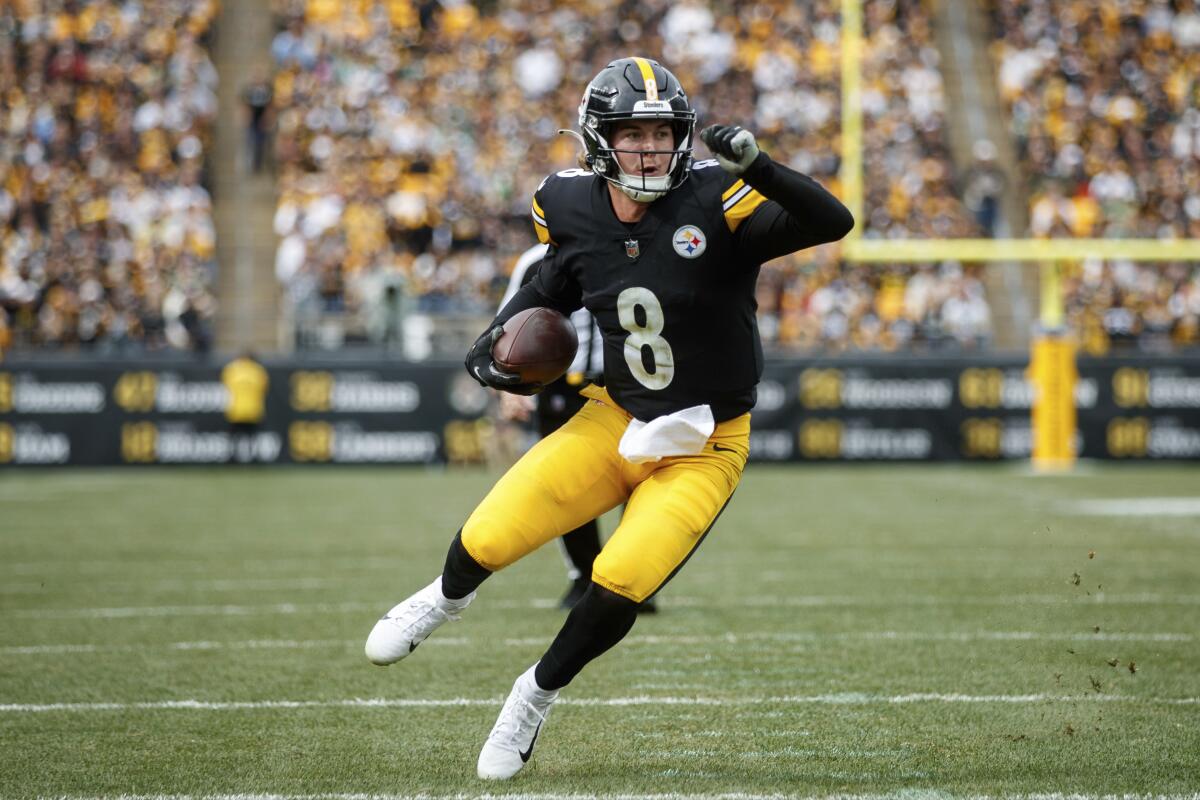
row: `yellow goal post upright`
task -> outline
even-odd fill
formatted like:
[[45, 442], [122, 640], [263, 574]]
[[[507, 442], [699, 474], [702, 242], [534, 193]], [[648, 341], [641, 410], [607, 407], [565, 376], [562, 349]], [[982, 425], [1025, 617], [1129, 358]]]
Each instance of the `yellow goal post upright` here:
[[1037, 471], [1056, 471], [1070, 468], [1075, 461], [1076, 411], [1074, 393], [1076, 378], [1075, 344], [1066, 329], [1061, 279], [1064, 267], [1089, 258], [1143, 262], [1200, 261], [1200, 240], [1180, 239], [868, 239], [862, 237], [864, 215], [863, 130], [861, 57], [864, 47], [862, 0], [841, 0], [841, 167], [839, 177], [845, 202], [858, 223], [842, 243], [842, 258], [855, 263], [908, 263], [952, 260], [962, 262], [1036, 262], [1040, 264], [1040, 300], [1039, 329], [1031, 347], [1029, 374], [1036, 390], [1032, 413], [1033, 443], [1032, 464]]

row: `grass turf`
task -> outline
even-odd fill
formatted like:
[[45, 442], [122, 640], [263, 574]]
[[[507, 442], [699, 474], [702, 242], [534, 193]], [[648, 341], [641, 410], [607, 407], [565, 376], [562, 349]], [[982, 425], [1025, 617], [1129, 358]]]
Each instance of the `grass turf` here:
[[[192, 794], [551, 794], [888, 793], [934, 790], [951, 794], [1194, 792], [1200, 789], [1200, 526], [1197, 516], [1088, 516], [1071, 503], [1092, 499], [1198, 496], [1195, 466], [1084, 466], [1073, 476], [1032, 477], [1019, 467], [753, 467], [707, 542], [661, 596], [661, 614], [641, 619], [628, 640], [589, 667], [564, 694], [528, 768], [508, 785], [476, 781], [474, 760], [514, 677], [538, 657], [563, 620], [553, 603], [566, 585], [557, 552], [548, 547], [488, 582], [463, 621], [439, 631], [412, 659], [383, 670], [366, 663], [361, 644], [377, 615], [436, 575], [450, 537], [494, 477], [483, 472], [394, 469], [165, 470], [6, 472], [0, 490], [0, 797]], [[355, 698], [381, 698], [413, 704], [355, 705]], [[167, 701], [199, 701], [217, 706], [171, 709]]]

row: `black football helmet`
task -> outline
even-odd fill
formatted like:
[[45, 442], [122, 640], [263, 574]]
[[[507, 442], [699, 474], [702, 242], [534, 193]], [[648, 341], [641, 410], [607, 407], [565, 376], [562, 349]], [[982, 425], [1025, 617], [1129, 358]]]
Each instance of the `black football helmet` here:
[[[612, 61], [592, 79], [584, 93], [579, 108], [579, 128], [585, 148], [585, 160], [589, 168], [639, 202], [652, 202], [687, 180], [691, 161], [696, 114], [676, 76], [656, 61], [636, 56]], [[624, 172], [619, 165], [610, 142], [615, 122], [630, 120], [659, 119], [671, 121], [674, 134], [674, 149], [670, 151], [637, 151], [673, 154], [666, 174], [659, 176], [633, 176]]]

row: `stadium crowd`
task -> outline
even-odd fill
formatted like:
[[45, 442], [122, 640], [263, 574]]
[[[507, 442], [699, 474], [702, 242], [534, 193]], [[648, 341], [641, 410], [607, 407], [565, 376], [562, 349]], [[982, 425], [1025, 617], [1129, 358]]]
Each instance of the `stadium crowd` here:
[[[485, 11], [471, 4], [328, 0], [274, 0], [279, 29], [274, 41], [275, 158], [279, 175], [277, 274], [301, 317], [308, 313], [372, 314], [389, 286], [400, 286], [422, 312], [486, 315], [493, 310], [517, 256], [533, 239], [527, 211], [534, 188], [545, 173], [576, 166], [576, 144], [557, 130], [572, 126], [582, 88], [615, 53], [658, 55], [684, 81], [702, 124], [719, 120], [752, 126], [766, 148], [838, 192], [840, 117], [839, 2], [824, 0], [804, 4], [771, 0], [719, 10], [699, 2], [551, 4], [545, 0], [512, 0]], [[868, 218], [861, 222], [868, 237], [963, 236], [976, 230], [960, 200], [945, 142], [942, 82], [927, 9], [920, 0], [867, 0], [865, 84]], [[981, 281], [955, 264], [861, 269], [842, 264], [833, 249], [770, 263], [764, 270], [759, 298], [765, 339], [782, 347], [880, 350], [955, 342], [973, 346], [987, 341], [991, 320]], [[947, 276], [935, 290], [924, 288], [932, 276]]]
[[[272, 146], [278, 184], [276, 272], [296, 310], [376, 318], [398, 295], [431, 314], [487, 315], [494, 306], [513, 262], [531, 240], [527, 202], [542, 174], [575, 165], [576, 143], [556, 131], [571, 126], [581, 88], [613, 53], [657, 55], [681, 77], [704, 123], [720, 119], [752, 126], [765, 147], [840, 193], [839, 3], [831, 0], [800, 4], [777, 0], [727, 6], [688, 0], [617, 4], [604, 0], [566, 5], [540, 0], [513, 0], [495, 5], [401, 0], [271, 0], [278, 27], [271, 49], [275, 71], [254, 96], [271, 98]], [[0, 7], [0, 346], [206, 349], [214, 310], [215, 233], [206, 177], [216, 108], [216, 72], [207, 51], [218, 0], [17, 1]], [[996, 72], [1029, 189], [1032, 236], [1200, 237], [1200, 13], [1195, 0], [1138, 0], [1100, 5], [1074, 0], [989, 0]], [[927, 3], [918, 0], [865, 0], [863, 81], [866, 236], [925, 238], [990, 235], [948, 156], [941, 70]], [[866, 351], [988, 344], [992, 317], [979, 273], [956, 264], [853, 266], [832, 247], [766, 264], [758, 291], [764, 339], [780, 348]], [[1198, 344], [1200, 264], [1086, 263], [1068, 279], [1070, 316], [1090, 350]]]
[[[1018, 147], [1022, 173], [1030, 179], [1030, 233], [1037, 237], [1200, 238], [1200, 65], [1200, 13], [1195, 0], [1132, 0], [1098, 4], [1083, 0], [990, 0], [994, 57], [1000, 93], [1009, 111], [1010, 130]], [[1130, 263], [1089, 263], [1073, 271], [1068, 299], [1074, 324], [1093, 353], [1134, 346], [1159, 350], [1166, 342], [1184, 346], [1198, 344], [1196, 287], [1200, 281], [1199, 264], [1137, 265]]]
[[111, 350], [170, 347], [204, 349], [210, 337], [207, 328], [214, 304], [211, 292], [215, 235], [204, 170], [216, 108], [216, 73], [205, 46], [218, 8], [216, 0], [166, 0], [62, 2], [17, 1], [0, 4], [0, 255], [0, 343], [51, 349], [77, 347]]

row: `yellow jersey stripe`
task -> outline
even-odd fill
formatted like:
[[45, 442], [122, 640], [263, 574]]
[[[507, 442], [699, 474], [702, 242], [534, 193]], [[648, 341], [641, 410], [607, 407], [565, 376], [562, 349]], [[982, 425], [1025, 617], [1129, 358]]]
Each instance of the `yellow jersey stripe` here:
[[745, 186], [744, 181], [738, 178], [722, 195], [722, 202], [726, 201], [741, 188]]
[[724, 213], [727, 224], [732, 232], [761, 205], [768, 200], [756, 190], [747, 186], [746, 191], [740, 198], [729, 204]]
[[647, 59], [639, 57], [634, 58], [640, 70], [643, 78], [646, 94], [646, 101], [653, 102], [658, 101], [658, 90], [651, 66]]

